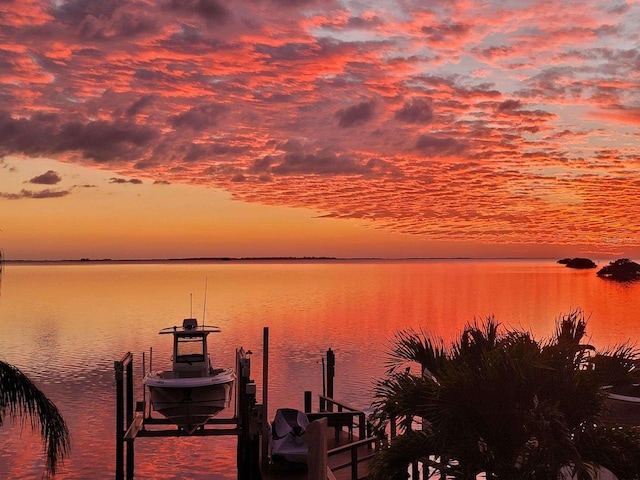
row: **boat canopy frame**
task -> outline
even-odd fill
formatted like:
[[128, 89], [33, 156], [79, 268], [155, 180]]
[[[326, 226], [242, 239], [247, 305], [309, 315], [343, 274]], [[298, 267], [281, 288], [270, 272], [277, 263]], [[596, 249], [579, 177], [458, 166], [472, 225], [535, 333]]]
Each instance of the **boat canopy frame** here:
[[[184, 372], [195, 372], [201, 369], [206, 372], [209, 372], [211, 368], [211, 355], [208, 349], [208, 345], [207, 338], [210, 333], [220, 333], [221, 329], [217, 326], [211, 325], [198, 325], [196, 318], [184, 318], [182, 326], [178, 326], [168, 327], [160, 330], [159, 334], [170, 334], [174, 335], [173, 344], [173, 370]], [[189, 348], [190, 345], [196, 348]], [[188, 347], [183, 349], [180, 347]]]

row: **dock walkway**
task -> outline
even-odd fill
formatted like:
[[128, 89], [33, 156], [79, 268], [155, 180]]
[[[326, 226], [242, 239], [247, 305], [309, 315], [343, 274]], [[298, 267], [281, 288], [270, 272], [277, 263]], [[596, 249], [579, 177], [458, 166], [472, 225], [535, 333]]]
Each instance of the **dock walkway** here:
[[[327, 461], [327, 466], [335, 480], [362, 480], [367, 478], [370, 458], [373, 452], [371, 446], [374, 440], [368, 439], [360, 440], [341, 428], [327, 427], [327, 446], [328, 450]], [[293, 464], [285, 462], [276, 462], [263, 465], [262, 472], [262, 480], [305, 480], [310, 479], [312, 475], [306, 464]], [[352, 464], [354, 457], [358, 459], [356, 470], [352, 469]], [[326, 478], [330, 480], [329, 473]]]

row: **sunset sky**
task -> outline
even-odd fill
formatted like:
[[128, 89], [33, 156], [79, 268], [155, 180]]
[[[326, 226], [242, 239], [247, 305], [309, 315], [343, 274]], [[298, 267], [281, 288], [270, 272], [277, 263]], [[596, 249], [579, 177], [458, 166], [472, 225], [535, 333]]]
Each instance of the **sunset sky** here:
[[6, 0], [0, 2], [0, 246], [8, 259], [137, 258], [212, 256], [335, 256], [343, 257], [542, 256], [640, 257], [640, 1], [302, 0]]

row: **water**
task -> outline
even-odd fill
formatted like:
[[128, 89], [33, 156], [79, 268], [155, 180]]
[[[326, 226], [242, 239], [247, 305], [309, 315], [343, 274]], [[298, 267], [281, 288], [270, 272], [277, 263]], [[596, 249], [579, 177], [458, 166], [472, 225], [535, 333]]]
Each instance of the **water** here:
[[[233, 367], [236, 347], [252, 350], [252, 376], [257, 382], [261, 399], [263, 326], [270, 327], [269, 419], [278, 407], [303, 408], [303, 391], [322, 392], [322, 360], [328, 347], [336, 351], [336, 399], [358, 408], [369, 407], [373, 382], [384, 374], [385, 346], [396, 331], [406, 327], [425, 328], [450, 340], [467, 322], [493, 315], [503, 325], [530, 330], [539, 338], [551, 335], [558, 317], [580, 307], [590, 319], [588, 329], [596, 346], [602, 347], [640, 338], [640, 284], [621, 284], [597, 278], [594, 270], [570, 270], [551, 261], [431, 261], [391, 262], [241, 262], [143, 264], [5, 265], [0, 293], [0, 358], [21, 368], [58, 405], [72, 432], [72, 452], [60, 469], [57, 479], [113, 478], [115, 469], [115, 393], [113, 363], [129, 350], [133, 353], [137, 385], [141, 376], [142, 353], [153, 347], [154, 368], [169, 365], [170, 340], [157, 334], [160, 329], [177, 324], [192, 314], [202, 319], [205, 279], [208, 283], [206, 323], [221, 326], [222, 334], [214, 334], [214, 363]], [[140, 438], [136, 442], [136, 479], [235, 479], [235, 438], [169, 439]], [[44, 469], [41, 439], [30, 430], [7, 422], [0, 430], [0, 479], [39, 479]]]

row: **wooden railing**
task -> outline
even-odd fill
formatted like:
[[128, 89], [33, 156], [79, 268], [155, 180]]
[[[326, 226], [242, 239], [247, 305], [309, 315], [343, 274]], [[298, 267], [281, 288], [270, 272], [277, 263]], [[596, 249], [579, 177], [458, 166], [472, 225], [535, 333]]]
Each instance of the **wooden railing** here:
[[[420, 461], [409, 464], [408, 469], [411, 473], [411, 479], [416, 480], [423, 478], [430, 478], [436, 472], [442, 480], [446, 477], [446, 470], [436, 467], [448, 462], [443, 462], [441, 457], [437, 455], [431, 455], [427, 461]], [[389, 441], [391, 442], [398, 434], [398, 430], [411, 430], [422, 429], [423, 421], [422, 417], [407, 417], [400, 421], [393, 415], [389, 422]]]
[[[372, 458], [375, 454], [375, 447], [378, 441], [377, 437], [368, 437], [328, 450], [327, 456], [330, 457], [346, 452], [350, 452], [350, 460], [341, 464], [332, 467], [331, 470], [333, 472], [351, 467], [351, 480], [358, 480], [361, 478], [365, 478], [367, 476], [360, 477], [358, 474], [358, 465], [363, 462]], [[368, 454], [361, 456], [359, 450], [366, 445]]]
[[328, 426], [335, 428], [337, 439], [342, 429], [346, 427], [349, 433], [349, 438], [353, 440], [353, 433], [354, 427], [357, 428], [357, 438], [362, 439], [367, 436], [367, 427], [366, 414], [362, 411], [349, 406], [336, 400], [323, 395], [319, 395], [319, 412], [311, 413], [310, 398], [308, 402], [306, 395], [311, 392], [305, 392], [305, 410], [310, 421], [320, 418], [327, 418], [328, 422]]
[[[311, 392], [305, 392], [305, 409], [309, 422], [325, 418], [327, 427], [334, 427], [336, 444], [344, 428], [347, 428], [349, 443], [327, 450], [327, 459], [349, 452], [349, 460], [327, 469], [328, 473], [327, 478], [331, 479], [334, 472], [345, 469], [350, 468], [351, 472], [350, 476], [351, 480], [357, 480], [366, 476], [358, 476], [358, 465], [372, 458], [379, 439], [370, 435], [371, 428], [367, 421], [366, 413], [327, 396], [319, 395], [319, 412], [311, 412]], [[365, 445], [367, 454], [363, 452]], [[353, 431], [357, 432], [355, 436]]]

